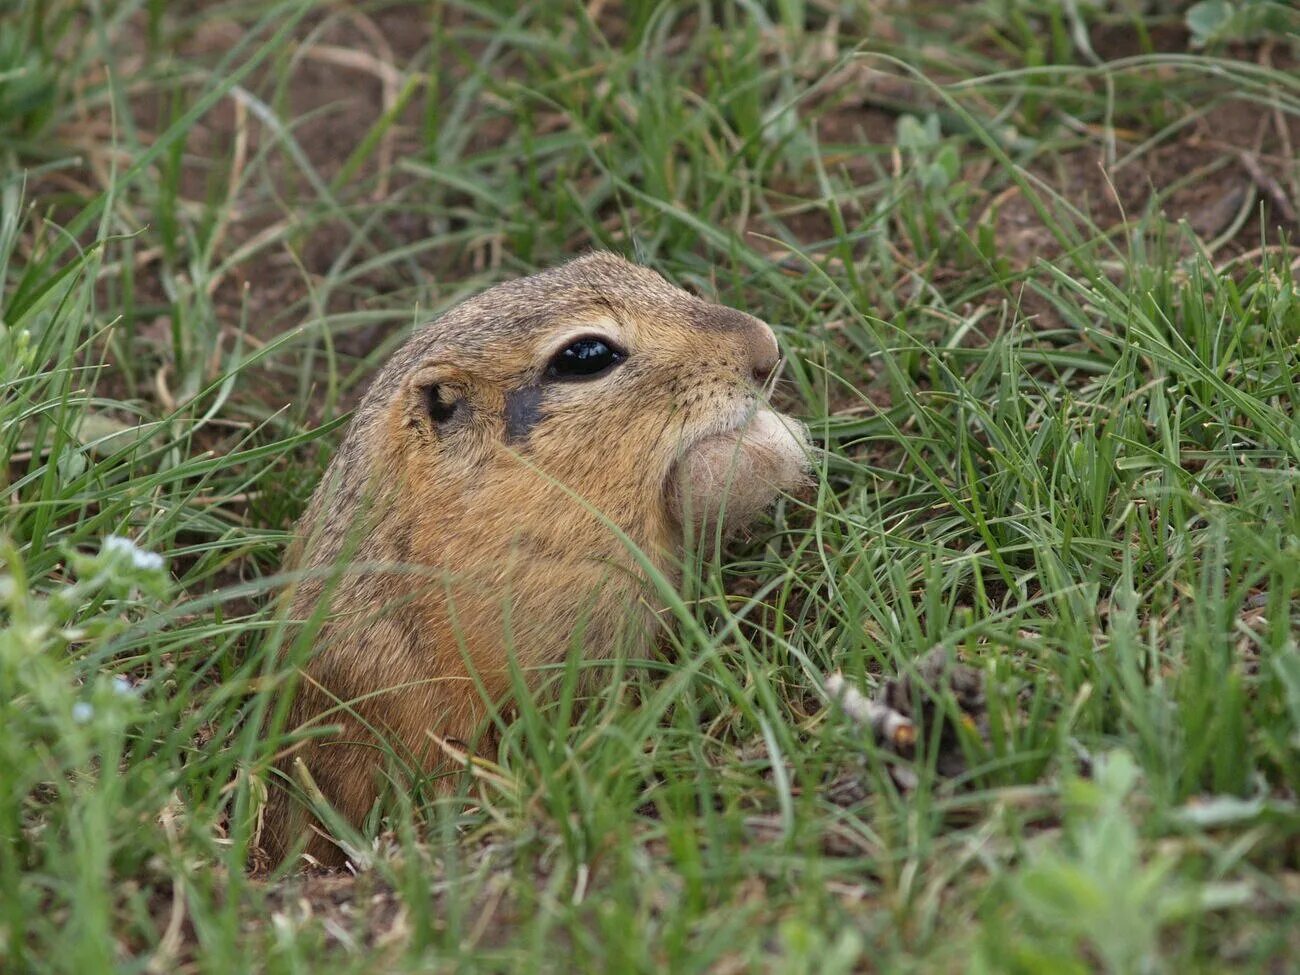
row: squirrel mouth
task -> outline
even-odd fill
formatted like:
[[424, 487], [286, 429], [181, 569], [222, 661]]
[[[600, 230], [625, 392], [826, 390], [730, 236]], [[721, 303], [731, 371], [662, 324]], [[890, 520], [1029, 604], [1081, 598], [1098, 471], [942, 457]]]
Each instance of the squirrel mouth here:
[[809, 445], [806, 428], [799, 422], [765, 407], [747, 413], [741, 422], [728, 429], [708, 433], [686, 444], [670, 471], [667, 494], [670, 506], [683, 522], [700, 526], [721, 521], [727, 531], [743, 527], [766, 509], [781, 492], [792, 490], [807, 482], [809, 467]]

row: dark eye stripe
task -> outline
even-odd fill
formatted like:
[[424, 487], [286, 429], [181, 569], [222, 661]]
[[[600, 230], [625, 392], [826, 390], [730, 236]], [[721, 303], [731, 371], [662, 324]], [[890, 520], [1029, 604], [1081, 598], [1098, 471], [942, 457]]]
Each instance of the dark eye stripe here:
[[574, 341], [554, 355], [547, 367], [546, 376], [551, 379], [576, 379], [593, 377], [602, 374], [620, 363], [626, 358], [626, 354], [603, 339], [588, 337]]

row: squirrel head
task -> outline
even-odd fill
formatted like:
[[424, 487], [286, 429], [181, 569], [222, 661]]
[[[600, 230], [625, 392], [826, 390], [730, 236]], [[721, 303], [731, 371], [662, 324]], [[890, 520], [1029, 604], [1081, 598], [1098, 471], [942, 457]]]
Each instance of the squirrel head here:
[[[796, 487], [807, 475], [807, 439], [802, 425], [771, 410], [766, 391], [781, 363], [772, 329], [751, 315], [701, 300], [673, 286], [656, 273], [609, 254], [594, 253], [538, 275], [499, 285], [465, 301], [414, 337], [396, 357], [371, 394], [387, 404], [391, 453], [380, 476], [402, 478], [435, 506], [473, 499], [480, 509], [491, 504], [490, 488], [515, 487], [530, 469], [535, 501], [559, 505], [562, 494], [585, 502], [638, 539], [720, 519], [728, 529], [747, 523], [781, 491]], [[512, 501], [529, 505], [527, 494]]]

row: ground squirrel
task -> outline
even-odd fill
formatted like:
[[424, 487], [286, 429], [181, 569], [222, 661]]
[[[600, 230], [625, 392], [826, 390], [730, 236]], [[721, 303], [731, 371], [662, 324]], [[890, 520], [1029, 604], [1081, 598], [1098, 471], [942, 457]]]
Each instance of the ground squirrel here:
[[[687, 525], [742, 524], [807, 476], [807, 443], [803, 426], [768, 407], [764, 390], [781, 361], [772, 329], [749, 314], [703, 301], [669, 284], [659, 274], [609, 254], [595, 253], [534, 276], [500, 284], [466, 301], [414, 335], [374, 379], [301, 522], [289, 564], [311, 571], [345, 562], [349, 568], [334, 585], [309, 575], [291, 596], [292, 616], [307, 619], [329, 591], [329, 612], [289, 713], [289, 728], [317, 719], [343, 728], [335, 738], [313, 741], [297, 752], [330, 804], [355, 824], [365, 816], [376, 796], [384, 752], [374, 747], [373, 728], [417, 766], [433, 771], [445, 758], [429, 733], [468, 743], [487, 712], [469, 667], [491, 700], [508, 691], [507, 646], [525, 671], [564, 659], [578, 630], [586, 656], [649, 652], [656, 632], [655, 603], [627, 539], [671, 579]], [[281, 783], [272, 783], [262, 842], [270, 856], [281, 859], [305, 831], [309, 817]], [[340, 863], [342, 852], [313, 830], [306, 851], [324, 863]]]

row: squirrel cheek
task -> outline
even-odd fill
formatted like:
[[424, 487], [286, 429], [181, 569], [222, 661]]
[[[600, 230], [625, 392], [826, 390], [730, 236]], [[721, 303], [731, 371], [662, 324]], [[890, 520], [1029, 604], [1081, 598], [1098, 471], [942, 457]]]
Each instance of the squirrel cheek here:
[[769, 410], [761, 410], [747, 426], [735, 432], [709, 437], [690, 449], [679, 461], [677, 481], [677, 503], [682, 516], [697, 525], [714, 522], [721, 516], [728, 531], [739, 529], [753, 520], [772, 503], [778, 493], [796, 488], [806, 481], [808, 468], [808, 440], [802, 424]]

